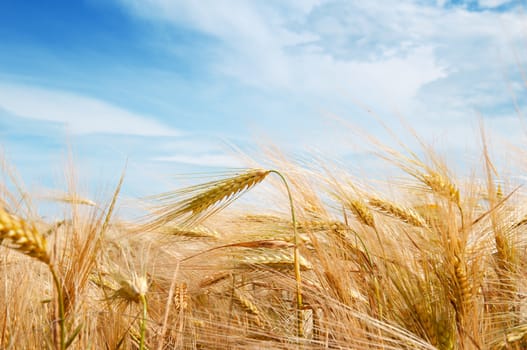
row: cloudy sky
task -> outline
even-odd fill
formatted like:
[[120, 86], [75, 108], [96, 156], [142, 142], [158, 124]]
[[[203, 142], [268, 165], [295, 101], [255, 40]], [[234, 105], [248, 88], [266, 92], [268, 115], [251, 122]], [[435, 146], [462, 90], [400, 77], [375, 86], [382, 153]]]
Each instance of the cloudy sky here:
[[384, 137], [380, 123], [386, 123], [397, 135], [408, 135], [406, 124], [411, 125], [424, 139], [457, 155], [477, 149], [476, 130], [481, 118], [497, 139], [521, 145], [524, 137], [521, 118], [525, 105], [525, 82], [527, 66], [527, 18], [524, 1], [488, 0], [473, 1], [391, 0], [378, 1], [274, 0], [251, 1], [221, 0], [78, 0], [26, 1], [0, 0], [0, 146], [28, 183], [52, 187], [63, 169], [69, 148], [86, 178], [115, 179], [128, 157], [128, 185], [131, 193], [144, 193], [147, 184], [159, 183], [167, 175], [203, 169], [219, 169], [242, 166], [229, 150], [228, 143], [244, 149], [271, 143], [290, 153], [316, 152], [353, 162], [357, 132]]

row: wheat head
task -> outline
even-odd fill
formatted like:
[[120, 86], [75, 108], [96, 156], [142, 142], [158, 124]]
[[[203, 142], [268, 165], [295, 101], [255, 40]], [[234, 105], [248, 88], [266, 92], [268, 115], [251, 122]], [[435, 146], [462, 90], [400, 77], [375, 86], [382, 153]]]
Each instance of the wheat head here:
[[360, 222], [367, 226], [373, 227], [374, 225], [374, 221], [373, 216], [370, 211], [362, 201], [356, 200], [352, 200], [347, 203], [349, 208], [356, 217]]
[[50, 264], [50, 257], [47, 250], [47, 242], [44, 236], [38, 232], [34, 225], [29, 223], [22, 219], [5, 211], [4, 209], [0, 208], [0, 242], [5, 241], [7, 246], [24, 254], [37, 259], [48, 265]]
[[394, 203], [376, 198], [369, 198], [369, 204], [376, 209], [382, 213], [399, 219], [404, 222], [417, 227], [425, 227], [426, 223], [424, 219], [416, 212], [411, 209], [402, 207]]
[[421, 181], [426, 185], [434, 192], [440, 196], [446, 198], [457, 205], [460, 205], [460, 194], [458, 188], [447, 178], [438, 173], [433, 171], [429, 171], [429, 173], [424, 175], [420, 176]]
[[193, 224], [207, 217], [225, 206], [239, 195], [248, 190], [265, 179], [272, 171], [261, 169], [251, 169], [244, 172], [225, 179], [209, 182], [199, 185], [186, 188], [178, 191], [165, 193], [153, 198], [160, 202], [160, 205], [154, 213], [155, 219], [146, 225], [148, 229], [154, 229], [180, 218], [182, 226]]

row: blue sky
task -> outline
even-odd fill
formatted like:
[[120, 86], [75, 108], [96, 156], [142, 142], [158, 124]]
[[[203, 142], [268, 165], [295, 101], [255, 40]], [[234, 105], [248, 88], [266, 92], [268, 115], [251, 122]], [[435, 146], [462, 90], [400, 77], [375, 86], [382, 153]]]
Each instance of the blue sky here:
[[296, 1], [176, 0], [68, 0], [32, 1], [4, 0], [0, 2], [0, 143], [8, 158], [31, 186], [54, 188], [65, 167], [68, 149], [72, 150], [82, 178], [113, 182], [128, 157], [128, 193], [141, 195], [162, 187], [172, 174], [207, 169], [243, 166], [225, 145], [231, 143], [245, 149], [271, 143], [290, 153], [319, 152], [331, 159], [346, 159], [355, 167], [369, 164], [357, 149], [356, 129], [384, 138], [385, 133], [369, 111], [408, 141], [400, 116], [423, 137], [457, 158], [478, 150], [477, 127], [481, 117], [496, 140], [521, 145], [525, 135], [518, 111], [525, 110], [525, 85], [521, 72], [527, 68], [527, 18], [524, 1], [485, 0], [475, 1], [343, 1], [309, 0]]

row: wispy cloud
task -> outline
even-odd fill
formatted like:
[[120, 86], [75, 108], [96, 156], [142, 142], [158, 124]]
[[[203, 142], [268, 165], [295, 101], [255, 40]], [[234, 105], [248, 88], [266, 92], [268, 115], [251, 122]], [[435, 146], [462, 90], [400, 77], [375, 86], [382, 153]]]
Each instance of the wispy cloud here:
[[[517, 11], [501, 12], [472, 12], [465, 7], [449, 8], [412, 1], [400, 1], [395, 7], [375, 2], [310, 1], [296, 7], [294, 2], [249, 2], [229, 1], [199, 2], [156, 0], [143, 1], [133, 0], [119, 0], [133, 13], [141, 17], [187, 27], [207, 34], [219, 40], [214, 61], [207, 62], [214, 70], [243, 84], [262, 89], [307, 97], [325, 97], [348, 92], [356, 100], [373, 105], [406, 110], [414, 103], [422, 88], [436, 81], [447, 81], [448, 88], [444, 92], [461, 87], [464, 91], [474, 86], [474, 78], [484, 84], [501, 76], [503, 66], [516, 63], [509, 49], [519, 46], [524, 37], [523, 25], [527, 16]], [[481, 6], [495, 7], [506, 3], [498, 0], [479, 1]], [[473, 73], [471, 77], [457, 75], [461, 71]]]
[[[371, 116], [370, 110], [399, 135], [408, 135], [397, 117], [401, 114], [423, 139], [434, 141], [455, 153], [476, 146], [478, 119], [482, 116], [489, 128], [513, 142], [520, 140], [522, 133], [513, 103], [515, 97], [519, 109], [526, 107], [525, 88], [518, 68], [527, 64], [527, 52], [524, 46], [527, 16], [520, 6], [520, 1], [488, 0], [401, 0], [389, 5], [378, 1], [308, 0], [304, 1], [174, 0], [113, 0], [118, 6], [98, 1], [86, 12], [73, 2], [69, 10], [84, 21], [69, 38], [55, 45], [56, 34], [62, 27], [41, 35], [34, 34], [46, 30], [48, 24], [37, 21], [39, 26], [16, 26], [5, 38], [17, 37], [22, 40], [0, 40], [3, 52], [20, 53], [15, 55], [0, 54], [0, 111], [53, 125], [52, 130], [69, 130], [82, 145], [83, 155], [97, 162], [119, 156], [108, 154], [110, 149], [136, 160], [139, 168], [155, 169], [153, 173], [195, 166], [238, 166], [238, 162], [220, 147], [205, 144], [195, 138], [225, 138], [244, 149], [259, 143], [275, 143], [286, 152], [302, 153], [310, 149], [319, 150], [331, 157], [351, 159], [349, 143], [356, 140], [333, 119], [345, 120], [355, 134], [370, 133], [384, 141], [388, 137]], [[45, 14], [66, 25], [72, 20], [67, 11], [60, 13], [50, 11]], [[91, 29], [92, 17], [100, 11], [108, 11], [105, 24]], [[68, 87], [87, 94], [48, 89], [41, 86]], [[71, 44], [81, 42], [86, 38], [92, 39], [72, 53]], [[23, 138], [10, 137], [10, 143], [24, 143]], [[38, 82], [38, 87], [9, 82]]]
[[[183, 28], [201, 33], [214, 39], [207, 48], [213, 52], [212, 59], [201, 63], [216, 77], [221, 77], [214, 83], [224, 86], [240, 85], [247, 88], [246, 94], [266, 96], [263, 100], [278, 106], [273, 117], [283, 130], [293, 130], [279, 141], [289, 142], [296, 148], [314, 147], [337, 157], [346, 151], [347, 137], [339, 139], [335, 131], [327, 128], [319, 121], [326, 112], [337, 115], [377, 136], [384, 132], [366, 110], [373, 110], [381, 121], [401, 135], [408, 135], [397, 117], [402, 115], [421, 137], [452, 153], [478, 150], [478, 118], [486, 118], [492, 133], [514, 142], [521, 142], [522, 133], [513, 102], [513, 93], [521, 110], [526, 106], [525, 91], [517, 68], [527, 63], [527, 54], [523, 49], [527, 16], [516, 1], [487, 0], [458, 2], [405, 0], [389, 7], [383, 2], [357, 2], [325, 0], [301, 2], [245, 2], [233, 0], [191, 2], [182, 0], [115, 0], [135, 16], [175, 31]], [[282, 132], [276, 128], [262, 131], [274, 136]], [[297, 110], [289, 108], [294, 104], [303, 106]], [[233, 99], [244, 105], [234, 94]]]
[[104, 133], [150, 136], [177, 136], [180, 132], [157, 121], [151, 116], [140, 115], [123, 108], [116, 106], [102, 100], [62, 91], [45, 89], [27, 86], [0, 83], [0, 108], [13, 114], [27, 118], [64, 124], [67, 131], [75, 134]]

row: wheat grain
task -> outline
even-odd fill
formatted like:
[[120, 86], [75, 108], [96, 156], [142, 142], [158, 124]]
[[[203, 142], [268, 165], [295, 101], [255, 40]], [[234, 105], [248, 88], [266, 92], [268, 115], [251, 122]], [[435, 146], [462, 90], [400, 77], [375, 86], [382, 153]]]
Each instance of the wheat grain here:
[[424, 299], [413, 305], [415, 312], [420, 324], [424, 331], [427, 337], [432, 345], [437, 346], [438, 342], [436, 330], [435, 326], [432, 320], [431, 313], [432, 313], [431, 306], [428, 302]]
[[461, 260], [458, 256], [454, 256], [452, 264], [454, 269], [454, 273], [455, 281], [454, 285], [455, 287], [455, 299], [457, 315], [461, 321], [468, 312], [470, 305], [472, 293], [471, 287], [466, 272], [466, 266], [462, 259]]

